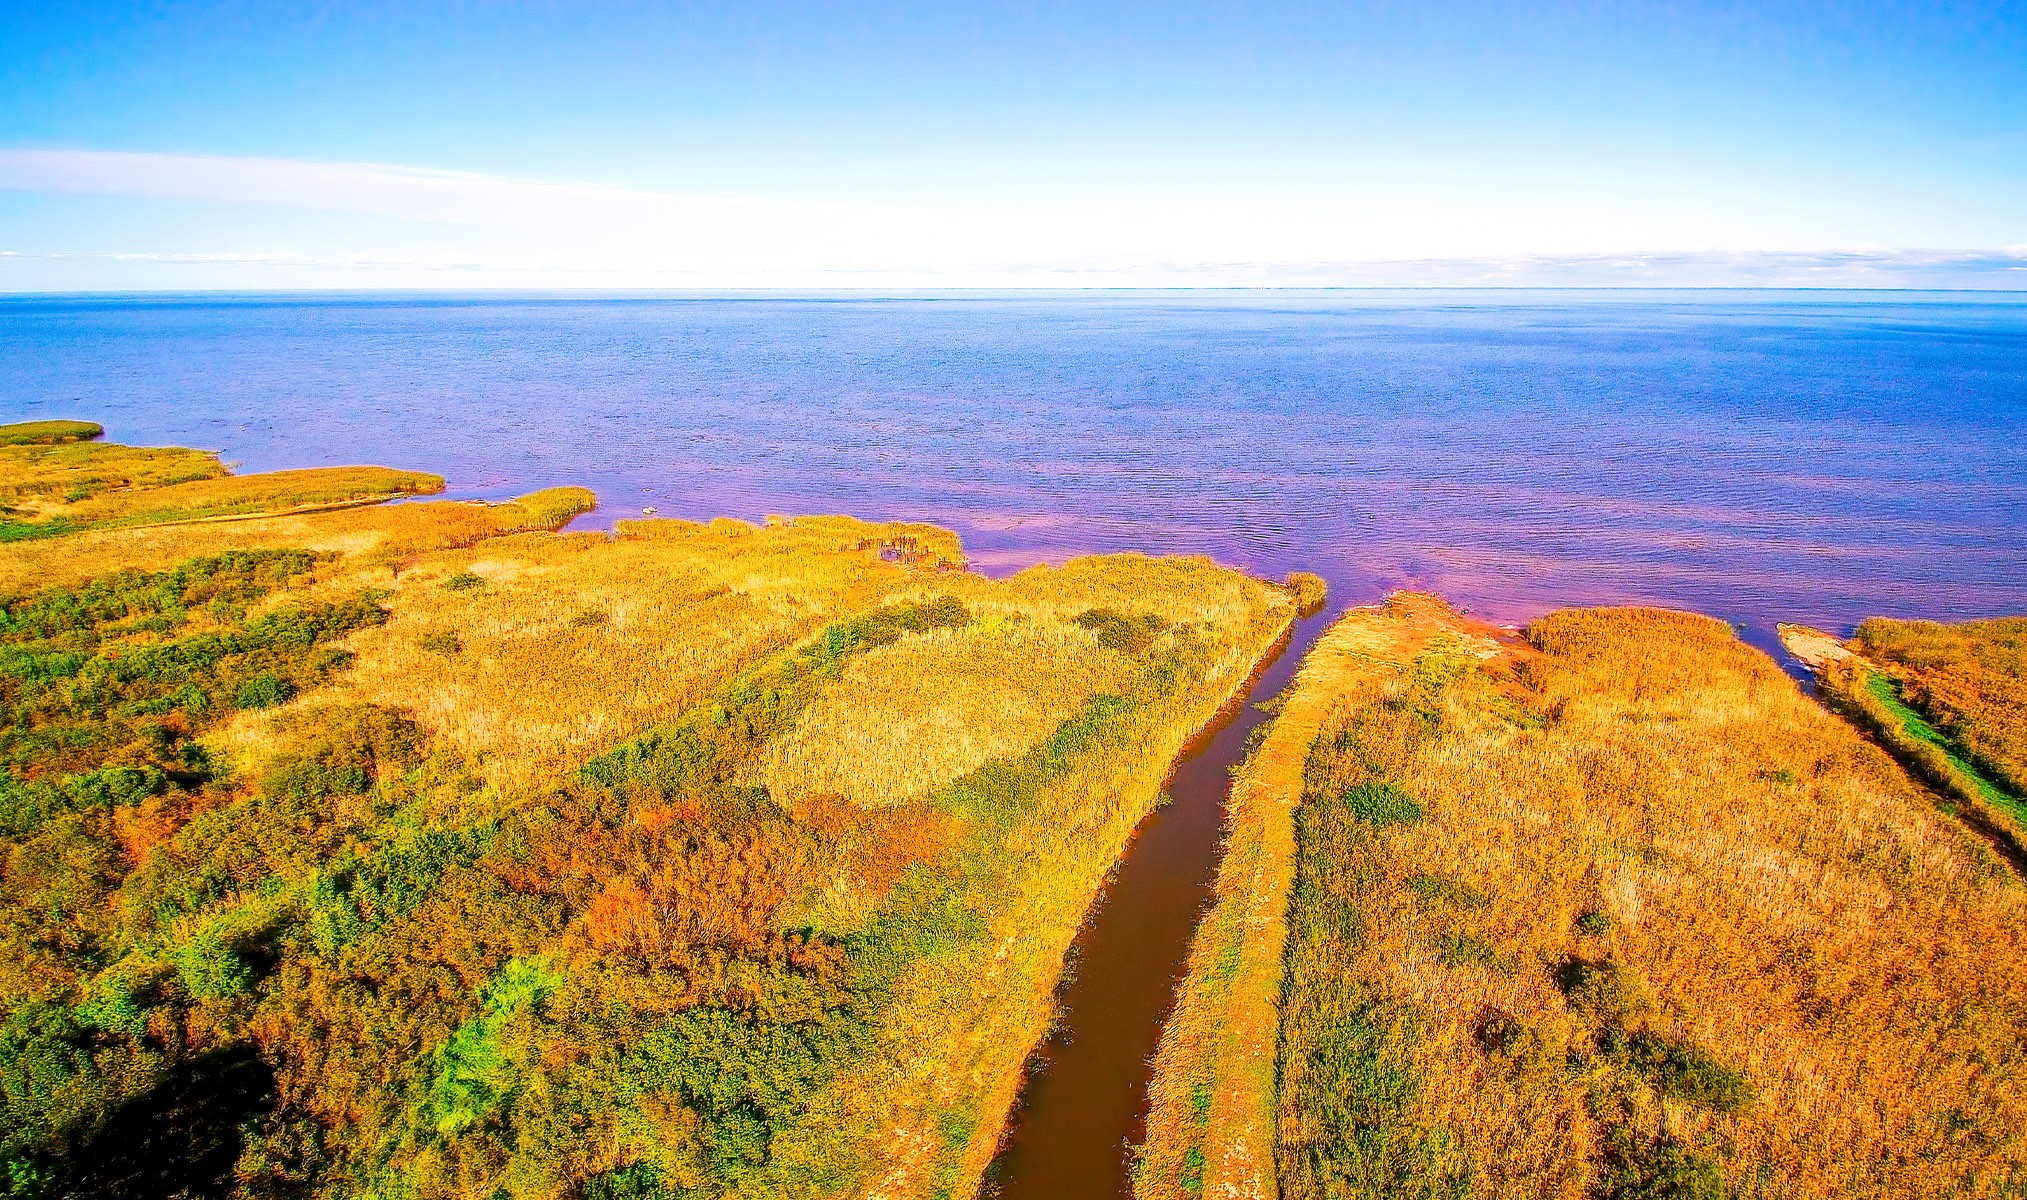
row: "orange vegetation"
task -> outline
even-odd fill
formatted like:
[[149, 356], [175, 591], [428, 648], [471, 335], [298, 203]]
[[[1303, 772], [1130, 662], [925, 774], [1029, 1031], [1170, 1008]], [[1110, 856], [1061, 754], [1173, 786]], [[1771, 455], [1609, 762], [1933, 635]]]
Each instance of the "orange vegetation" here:
[[1893, 762], [1807, 698], [1772, 664], [1711, 618], [1645, 609], [1556, 613], [1527, 630], [1537, 654], [1484, 660], [1436, 640], [1373, 697], [1346, 702], [1315, 743], [1307, 770], [1282, 1014], [1277, 1130], [1280, 1191], [1287, 1196], [2011, 1196], [2026, 1179], [2027, 895], [2009, 868], [1951, 820]]
[[1351, 610], [1318, 639], [1237, 778], [1228, 799], [1225, 849], [1213, 902], [1192, 943], [1188, 970], [1156, 1059], [1146, 1140], [1137, 1150], [1133, 1188], [1137, 1197], [1219, 1196], [1237, 1199], [1275, 1196], [1275, 1078], [1288, 888], [1294, 868], [1293, 810], [1301, 801], [1309, 749], [1326, 725], [1374, 697], [1439, 636], [1484, 657], [1499, 652], [1490, 629], [1461, 617], [1433, 597], [1398, 592], [1382, 607]]
[[1869, 620], [1860, 626], [1853, 644], [1900, 679], [1908, 701], [1923, 712], [1978, 767], [2017, 797], [2027, 798], [2027, 617], [1944, 625], [1917, 621]]
[[558, 527], [590, 500], [568, 491], [497, 505], [419, 503], [150, 527], [45, 529], [0, 546], [11, 751], [0, 799], [0, 995], [8, 1060], [0, 1075], [0, 1171], [18, 1193], [92, 1192], [144, 1169], [167, 1190], [266, 1197], [962, 1196], [975, 1191], [1048, 1010], [1066, 946], [1182, 745], [1237, 691], [1294, 614], [1289, 592], [1203, 562], [1113, 555], [991, 581], [962, 572], [956, 538], [935, 529], [817, 517], [769, 523], [624, 522], [618, 537], [515, 532]]

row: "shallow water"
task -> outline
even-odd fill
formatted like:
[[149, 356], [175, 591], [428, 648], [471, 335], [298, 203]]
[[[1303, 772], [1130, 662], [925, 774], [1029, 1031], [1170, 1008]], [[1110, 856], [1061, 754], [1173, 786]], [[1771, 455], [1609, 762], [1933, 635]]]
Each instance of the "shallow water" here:
[[[981, 568], [998, 572], [1096, 550], [1201, 553], [1265, 576], [1312, 569], [1330, 580], [1334, 609], [1404, 586], [1438, 591], [1485, 617], [1518, 623], [1560, 605], [1644, 602], [1714, 613], [1777, 655], [1773, 623], [1791, 619], [1842, 632], [1870, 614], [1957, 619], [2027, 611], [2027, 295], [1549, 292], [1102, 293], [935, 297], [244, 296], [0, 298], [0, 417], [99, 419], [115, 441], [204, 445], [253, 470], [366, 461], [445, 473], [453, 496], [499, 498], [562, 483], [594, 487], [604, 506], [577, 524], [595, 528], [651, 505], [668, 517], [826, 512], [930, 521], [958, 531]], [[1225, 777], [1258, 713], [1246, 710], [1178, 768], [1172, 804], [1147, 821], [1081, 942], [1081, 972], [1065, 993], [1069, 1025], [1030, 1087], [1001, 1169], [1008, 1197], [1118, 1195], [1153, 1048], [1214, 859]], [[1263, 699], [1291, 672], [1319, 617], [1254, 692]]]

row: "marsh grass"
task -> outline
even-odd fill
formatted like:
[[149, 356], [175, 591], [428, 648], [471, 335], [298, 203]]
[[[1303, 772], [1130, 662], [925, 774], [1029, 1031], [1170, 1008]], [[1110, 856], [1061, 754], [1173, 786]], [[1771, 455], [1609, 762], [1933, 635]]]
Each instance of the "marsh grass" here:
[[[931, 631], [873, 651], [853, 661], [787, 734], [771, 742], [752, 780], [786, 803], [819, 793], [838, 794], [854, 804], [878, 806], [919, 798], [997, 758], [1017, 758], [1056, 729], [1095, 693], [1114, 690], [1129, 675], [1130, 660], [1081, 628], [1050, 622], [1021, 622], [995, 630], [976, 626]], [[1006, 686], [1015, 677], [1022, 681], [1018, 690]]]
[[[1282, 591], [1201, 562], [1115, 556], [989, 580], [951, 570], [962, 549], [943, 531], [822, 517], [775, 524], [628, 522], [619, 538], [514, 531], [563, 524], [591, 499], [567, 489], [502, 505], [418, 503], [78, 532], [0, 547], [19, 678], [76, 709], [71, 728], [118, 751], [82, 773], [35, 752], [61, 802], [31, 804], [5, 853], [6, 1047], [27, 1073], [1, 1074], [0, 1167], [59, 1191], [96, 1144], [190, 1061], [256, 1051], [272, 1103], [178, 1108], [182, 1145], [238, 1144], [241, 1195], [446, 1196], [964, 1194], [984, 1170], [1082, 912], [1185, 741], [1243, 679], [1290, 614]], [[289, 636], [206, 677], [202, 708], [147, 656], [195, 639], [236, 647], [250, 629]], [[99, 658], [138, 665], [142, 690], [102, 711], [67, 682]], [[753, 786], [772, 747], [840, 790]], [[1005, 722], [992, 745], [954, 745], [950, 706]], [[1099, 609], [1130, 635], [1117, 651], [1075, 618]], [[237, 576], [189, 561], [235, 555]], [[829, 742], [811, 730], [870, 717]]]
[[141, 448], [83, 442], [47, 445], [0, 445], [0, 494], [8, 509], [0, 525], [0, 541], [29, 541], [70, 535], [86, 529], [225, 519], [374, 501], [441, 491], [444, 482], [437, 476], [378, 467], [319, 468], [232, 477], [213, 454], [180, 448]]
[[[791, 533], [697, 528], [678, 536], [607, 538], [598, 534], [506, 537], [408, 560], [389, 596], [390, 626], [357, 642], [360, 662], [340, 694], [345, 699], [402, 707], [478, 764], [486, 777], [504, 787], [532, 786], [657, 722], [672, 722], [744, 667], [813, 633], [838, 615], [921, 589], [915, 574], [834, 549], [828, 535], [790, 542]], [[448, 657], [423, 642], [453, 637], [461, 649]]]
[[64, 506], [57, 516], [79, 526], [144, 524], [254, 516], [329, 505], [353, 504], [442, 491], [442, 477], [378, 467], [331, 467], [195, 480], [129, 491], [103, 492]]
[[[1314, 748], [1302, 810], [1300, 872], [1292, 901], [1279, 1085], [1282, 1195], [1904, 1196], [2009, 1195], [2022, 1182], [2026, 1017], [2007, 997], [2027, 992], [2027, 900], [2011, 871], [1935, 809], [1895, 765], [1801, 695], [1773, 665], [1708, 618], [1643, 609], [1555, 613], [1527, 631], [1534, 650], [1477, 664], [1434, 645], [1400, 669], [1389, 694], [1350, 706]], [[1377, 801], [1379, 786], [1413, 804]]]
[[[341, 574], [379, 585], [395, 583], [404, 569], [434, 551], [469, 547], [514, 532], [551, 529], [561, 512], [546, 504], [539, 511], [515, 502], [489, 504], [419, 501], [225, 521], [78, 529], [58, 538], [0, 543], [0, 594], [75, 584], [125, 569], [159, 570], [186, 559], [237, 550], [303, 548], [342, 556]], [[582, 492], [570, 507], [588, 505], [590, 493]]]
[[47, 445], [90, 440], [103, 435], [103, 427], [97, 423], [65, 420], [48, 420], [0, 425], [0, 446]]

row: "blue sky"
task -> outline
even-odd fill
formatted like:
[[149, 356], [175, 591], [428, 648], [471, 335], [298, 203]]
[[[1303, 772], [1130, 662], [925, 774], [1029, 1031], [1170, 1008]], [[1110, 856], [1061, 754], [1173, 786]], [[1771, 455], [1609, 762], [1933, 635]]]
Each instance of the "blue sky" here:
[[0, 288], [496, 286], [886, 286], [1167, 283], [1781, 283], [2027, 287], [2027, 5], [1095, 5], [26, 5], [0, 24]]

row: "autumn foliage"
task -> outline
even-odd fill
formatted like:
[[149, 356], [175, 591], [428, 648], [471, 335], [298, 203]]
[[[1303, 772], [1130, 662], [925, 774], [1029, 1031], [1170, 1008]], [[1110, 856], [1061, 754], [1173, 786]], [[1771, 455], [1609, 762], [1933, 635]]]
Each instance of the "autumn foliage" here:
[[496, 505], [421, 503], [161, 525], [156, 517], [315, 501], [293, 478], [226, 477], [207, 455], [61, 446], [14, 447], [20, 536], [0, 549], [0, 689], [9, 719], [0, 755], [0, 1194], [462, 1197], [926, 1195], [975, 1187], [1046, 1011], [1068, 939], [1181, 746], [1243, 683], [1293, 613], [1285, 592], [1201, 562], [1114, 556], [992, 581], [949, 569], [962, 551], [943, 531], [818, 517], [774, 524], [630, 522], [621, 536], [549, 533], [589, 500], [571, 489]]
[[2018, 1061], [2027, 1021], [2014, 998], [2027, 992], [2027, 896], [2013, 871], [1882, 755], [1715, 620], [1648, 609], [1558, 612], [1528, 629], [1529, 648], [1484, 656], [1438, 638], [1425, 645], [1379, 694], [1349, 702], [1312, 751], [1298, 826], [1277, 1082], [1279, 1191], [1286, 1196], [2010, 1196], [2027, 1176], [2027, 1078]]

